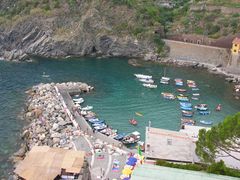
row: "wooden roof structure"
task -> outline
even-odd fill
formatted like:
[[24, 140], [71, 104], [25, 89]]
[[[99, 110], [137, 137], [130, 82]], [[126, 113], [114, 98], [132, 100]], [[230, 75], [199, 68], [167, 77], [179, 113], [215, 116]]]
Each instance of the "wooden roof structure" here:
[[28, 152], [24, 160], [19, 163], [16, 168], [14, 172], [20, 177], [27, 180], [43, 180], [41, 179], [47, 180], [51, 180], [55, 178], [59, 175], [61, 175], [62, 170], [65, 170], [65, 172], [77, 174], [80, 173], [81, 169], [83, 165], [84, 161], [85, 152], [81, 151], [69, 150], [58, 148], [51, 148], [47, 146], [35, 146], [30, 150], [32, 151]]

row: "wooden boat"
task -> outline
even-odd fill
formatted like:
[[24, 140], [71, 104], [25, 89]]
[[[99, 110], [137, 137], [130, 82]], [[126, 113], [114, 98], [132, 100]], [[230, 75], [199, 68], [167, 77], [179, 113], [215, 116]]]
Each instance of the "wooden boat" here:
[[182, 110], [182, 116], [187, 117], [192, 117], [193, 116], [193, 112], [191, 111]]
[[197, 122], [192, 119], [185, 118], [181, 118], [181, 125], [195, 125], [196, 123]]
[[137, 125], [138, 124], [137, 120], [133, 119], [131, 119], [130, 118], [129, 123], [133, 125]]
[[206, 125], [212, 125], [214, 123], [211, 121], [200, 120], [200, 123]]
[[203, 111], [199, 111], [199, 114], [202, 115], [209, 115], [210, 113], [210, 111], [205, 111], [207, 110]]
[[125, 136], [122, 141], [124, 145], [125, 143], [126, 145], [129, 144], [133, 144], [138, 142], [139, 140], [140, 142], [140, 133], [137, 131], [135, 131]]
[[140, 74], [134, 74], [137, 78], [142, 79], [152, 79], [152, 76], [148, 75]]
[[184, 89], [177, 89], [178, 92], [186, 92], [188, 90]]
[[206, 104], [197, 104], [199, 105], [195, 106], [196, 109], [201, 111], [205, 111], [208, 110], [208, 105]]
[[175, 99], [175, 96], [171, 93], [162, 92], [161, 95], [164, 96], [162, 97], [166, 99], [173, 100]]
[[157, 88], [157, 85], [149, 84], [144, 83], [143, 86], [149, 88]]

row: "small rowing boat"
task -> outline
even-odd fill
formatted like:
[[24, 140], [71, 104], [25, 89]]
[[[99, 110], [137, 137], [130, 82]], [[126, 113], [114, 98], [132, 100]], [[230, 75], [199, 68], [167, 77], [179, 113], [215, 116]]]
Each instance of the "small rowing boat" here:
[[181, 118], [181, 125], [195, 125], [196, 122], [192, 119], [185, 118]]
[[210, 111], [205, 111], [207, 110], [203, 111], [205, 110], [201, 111], [199, 111], [199, 114], [202, 115], [209, 115], [210, 113]]
[[177, 89], [178, 92], [186, 92], [188, 90], [184, 89]]
[[188, 102], [189, 100], [187, 96], [177, 96], [177, 99], [180, 101]]
[[187, 117], [192, 117], [193, 116], [193, 112], [191, 111], [182, 110], [182, 116]]
[[193, 97], [190, 99], [195, 100], [199, 100], [199, 98], [197, 97]]
[[180, 108], [183, 110], [191, 111], [192, 109], [192, 107], [187, 107], [181, 106]]
[[138, 112], [135, 112], [135, 114], [139, 116], [143, 116], [144, 115]]
[[161, 84], [169, 84], [170, 78], [168, 77], [162, 77], [160, 81]]
[[200, 94], [198, 93], [194, 93], [191, 95], [196, 96], [200, 96]]
[[137, 120], [133, 119], [130, 119], [129, 122], [130, 124], [134, 125], [134, 126], [138, 124]]
[[200, 89], [198, 88], [192, 88], [192, 91], [198, 91]]

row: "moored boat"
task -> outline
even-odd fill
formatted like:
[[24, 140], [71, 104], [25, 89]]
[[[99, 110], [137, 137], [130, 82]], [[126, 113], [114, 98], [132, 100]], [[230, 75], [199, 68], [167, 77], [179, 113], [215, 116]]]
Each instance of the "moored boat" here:
[[187, 107], [181, 106], [180, 108], [183, 110], [191, 111], [192, 109], [192, 107]]
[[177, 89], [178, 92], [186, 92], [188, 90], [184, 89]]
[[133, 119], [131, 119], [130, 118], [129, 123], [133, 125], [137, 125], [138, 124], [137, 120]]
[[163, 98], [171, 100], [174, 100], [175, 98], [175, 96], [171, 93], [163, 92], [160, 94], [164, 97]]
[[94, 108], [92, 107], [94, 106], [85, 106], [87, 107], [83, 107], [82, 110], [84, 111], [88, 111]]
[[187, 96], [177, 96], [177, 99], [180, 101], [188, 102], [189, 100]]
[[82, 98], [73, 98], [74, 103], [76, 103], [80, 104], [84, 102], [84, 99]]
[[195, 106], [196, 109], [201, 111], [205, 111], [208, 110], [208, 105], [206, 104], [197, 104], [199, 105]]
[[192, 107], [192, 104], [188, 102], [180, 102], [180, 104], [179, 102], [180, 106], [185, 107]]
[[115, 140], [119, 140], [120, 141], [124, 138], [126, 134], [124, 133], [118, 133], [120, 134], [116, 134], [118, 135], [114, 137]]
[[162, 77], [160, 81], [161, 84], [169, 84], [170, 78], [168, 77]]
[[148, 75], [140, 74], [134, 74], [137, 78], [144, 79], [152, 79], [152, 76]]
[[192, 88], [192, 91], [198, 91], [200, 89], [198, 88]]
[[215, 110], [217, 111], [221, 111], [221, 104], [218, 104]]
[[195, 125], [196, 123], [197, 122], [192, 119], [185, 118], [181, 118], [181, 125]]
[[200, 109], [199, 114], [202, 115], [209, 115], [210, 113], [210, 111], [205, 110], [201, 111]]
[[200, 94], [198, 93], [194, 93], [191, 95], [196, 96], [200, 96]]
[[213, 121], [210, 121], [200, 120], [200, 123], [206, 125], [212, 125], [213, 123]]
[[191, 111], [182, 110], [182, 116], [187, 117], [192, 117], [193, 116], [193, 112]]
[[125, 136], [122, 140], [123, 144], [127, 144], [125, 145], [129, 144], [133, 144], [138, 142], [139, 140], [140, 142], [140, 133], [137, 131], [135, 131]]
[[154, 82], [154, 80], [150, 79], [144, 79], [140, 78], [142, 79], [138, 79], [139, 81], [144, 83], [153, 84]]
[[92, 127], [94, 128], [94, 129], [99, 131], [104, 129], [107, 128], [107, 125], [103, 124], [101, 125]]
[[144, 83], [143, 86], [149, 88], [157, 88], [157, 85], [149, 84]]
[[190, 99], [195, 100], [199, 100], [199, 98], [197, 97], [193, 97]]

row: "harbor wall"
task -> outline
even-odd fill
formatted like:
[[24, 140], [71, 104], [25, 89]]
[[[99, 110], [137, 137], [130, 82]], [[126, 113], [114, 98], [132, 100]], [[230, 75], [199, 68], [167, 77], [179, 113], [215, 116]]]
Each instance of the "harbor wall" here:
[[189, 43], [176, 41], [172, 40], [166, 40], [165, 38], [165, 44], [170, 48], [169, 57], [175, 60], [181, 60], [185, 61], [202, 63], [206, 63], [214, 65], [218, 65], [220, 64], [225, 67], [227, 67], [231, 59], [230, 50], [225, 48], [221, 48], [203, 45]]

